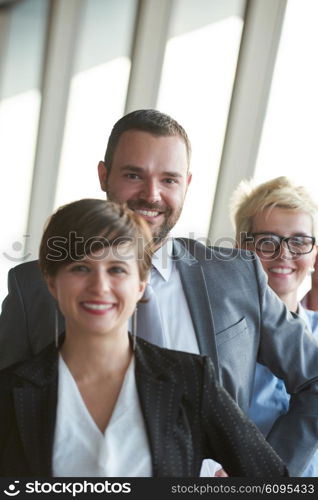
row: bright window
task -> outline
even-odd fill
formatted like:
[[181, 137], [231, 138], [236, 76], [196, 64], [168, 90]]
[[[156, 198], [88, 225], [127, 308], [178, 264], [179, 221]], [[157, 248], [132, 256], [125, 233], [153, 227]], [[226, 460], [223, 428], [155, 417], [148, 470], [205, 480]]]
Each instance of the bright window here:
[[237, 0], [225, 1], [211, 0], [182, 0], [176, 3], [171, 28], [171, 36], [167, 44], [157, 109], [172, 115], [185, 127], [191, 141], [193, 152], [191, 167], [193, 179], [189, 188], [183, 212], [179, 222], [173, 230], [173, 234], [198, 238], [207, 237], [214, 194], [224, 139], [242, 32], [245, 7], [245, 1]]
[[9, 269], [25, 260], [24, 246], [32, 179], [41, 100], [41, 95], [40, 91], [48, 10], [48, 0], [25, 0], [11, 5], [9, 10], [0, 10], [0, 15], [9, 16], [7, 24], [8, 31], [4, 30], [0, 35], [1, 45], [1, 60], [0, 87], [1, 91], [0, 110], [0, 161], [2, 178], [0, 188], [1, 233], [6, 236], [1, 238], [0, 253], [0, 305], [7, 292], [6, 276]]
[[64, 139], [61, 157], [55, 207], [77, 199], [90, 197], [105, 198], [105, 194], [100, 189], [97, 173], [97, 165], [99, 160], [103, 159], [109, 134], [114, 123], [123, 115], [130, 70], [130, 56], [134, 26], [134, 22], [137, 4], [136, 0], [89, 0], [86, 4], [86, 9], [83, 16], [83, 24], [78, 43], [74, 73], [71, 84]]
[[261, 182], [280, 175], [285, 175], [290, 177], [298, 183], [307, 186], [318, 199], [318, 143], [317, 139], [318, 121], [318, 71], [317, 58], [318, 36], [317, 24], [318, 14], [318, 0], [288, 0], [282, 35], [274, 73], [270, 96], [255, 173], [256, 181]]

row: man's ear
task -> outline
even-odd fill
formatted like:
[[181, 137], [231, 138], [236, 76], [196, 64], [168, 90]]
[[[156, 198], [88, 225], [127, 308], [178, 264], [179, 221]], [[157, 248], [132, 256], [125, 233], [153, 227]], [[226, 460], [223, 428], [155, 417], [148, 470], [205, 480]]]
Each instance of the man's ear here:
[[190, 171], [187, 176], [187, 188], [190, 184], [192, 179], [192, 174]]
[[46, 282], [48, 289], [52, 296], [57, 300], [56, 286], [55, 283], [55, 277], [53, 276], [46, 275], [44, 278]]
[[101, 189], [105, 192], [106, 192], [106, 188], [107, 170], [105, 164], [103, 161], [99, 161], [98, 166], [98, 173], [100, 184]]

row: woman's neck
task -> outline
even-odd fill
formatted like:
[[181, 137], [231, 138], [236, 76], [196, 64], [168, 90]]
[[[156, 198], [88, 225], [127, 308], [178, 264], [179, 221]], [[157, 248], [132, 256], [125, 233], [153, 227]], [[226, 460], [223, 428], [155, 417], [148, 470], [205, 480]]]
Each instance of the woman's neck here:
[[119, 373], [125, 373], [131, 359], [132, 351], [128, 335], [128, 332], [108, 333], [102, 336], [98, 335], [82, 334], [70, 331], [66, 328], [65, 340], [60, 351], [64, 361], [68, 366], [75, 380], [87, 380], [105, 378], [115, 376]]
[[283, 295], [279, 295], [280, 299], [283, 301], [288, 309], [293, 312], [297, 312], [298, 308], [298, 303], [297, 294], [296, 292], [294, 293]]

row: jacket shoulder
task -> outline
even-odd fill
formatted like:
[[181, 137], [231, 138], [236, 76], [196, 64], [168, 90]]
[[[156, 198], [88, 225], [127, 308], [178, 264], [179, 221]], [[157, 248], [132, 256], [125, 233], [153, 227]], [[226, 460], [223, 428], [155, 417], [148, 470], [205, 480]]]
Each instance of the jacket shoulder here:
[[[231, 261], [231, 260], [247, 262], [255, 261], [256, 257], [255, 253], [250, 251], [239, 248], [233, 247], [229, 247], [213, 246], [208, 244], [204, 244], [200, 241], [186, 238], [175, 238], [175, 240], [187, 250], [194, 257], [199, 261]], [[209, 243], [208, 239], [205, 243]]]
[[[40, 297], [38, 295], [39, 293], [43, 300], [43, 296], [51, 302], [51, 296], [47, 288], [47, 286], [40, 270], [39, 265], [37, 260], [21, 264], [10, 269], [8, 276], [8, 285], [9, 293], [14, 290], [22, 296], [26, 302], [31, 304], [36, 296], [37, 301]], [[6, 298], [4, 304], [5, 306]]]
[[196, 366], [201, 369], [204, 363], [205, 356], [197, 354], [160, 347], [145, 340], [137, 337], [137, 343], [136, 356], [141, 365], [150, 372], [157, 372], [170, 373], [174, 372], [180, 374], [180, 366], [186, 366], [192, 367]]
[[47, 346], [38, 353], [27, 359], [26, 360], [17, 362], [1, 370], [0, 371], [0, 384], [1, 386], [5, 380], [6, 383], [19, 380], [26, 380], [38, 386], [45, 386], [56, 375], [58, 355], [58, 350], [53, 342]]
[[22, 278], [37, 278], [42, 280], [42, 277], [40, 269], [38, 260], [33, 260], [35, 261], [32, 261], [20, 264], [10, 269], [9, 274], [10, 275], [15, 274], [17, 277]]

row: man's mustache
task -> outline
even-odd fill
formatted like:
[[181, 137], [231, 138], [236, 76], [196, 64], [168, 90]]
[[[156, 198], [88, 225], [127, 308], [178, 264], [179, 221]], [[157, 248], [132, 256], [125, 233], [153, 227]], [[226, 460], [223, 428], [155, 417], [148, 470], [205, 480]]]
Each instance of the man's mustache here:
[[157, 211], [163, 213], [170, 212], [171, 210], [159, 203], [151, 203], [145, 200], [139, 199], [141, 200], [129, 200], [126, 202], [128, 207], [133, 210], [144, 210]]

